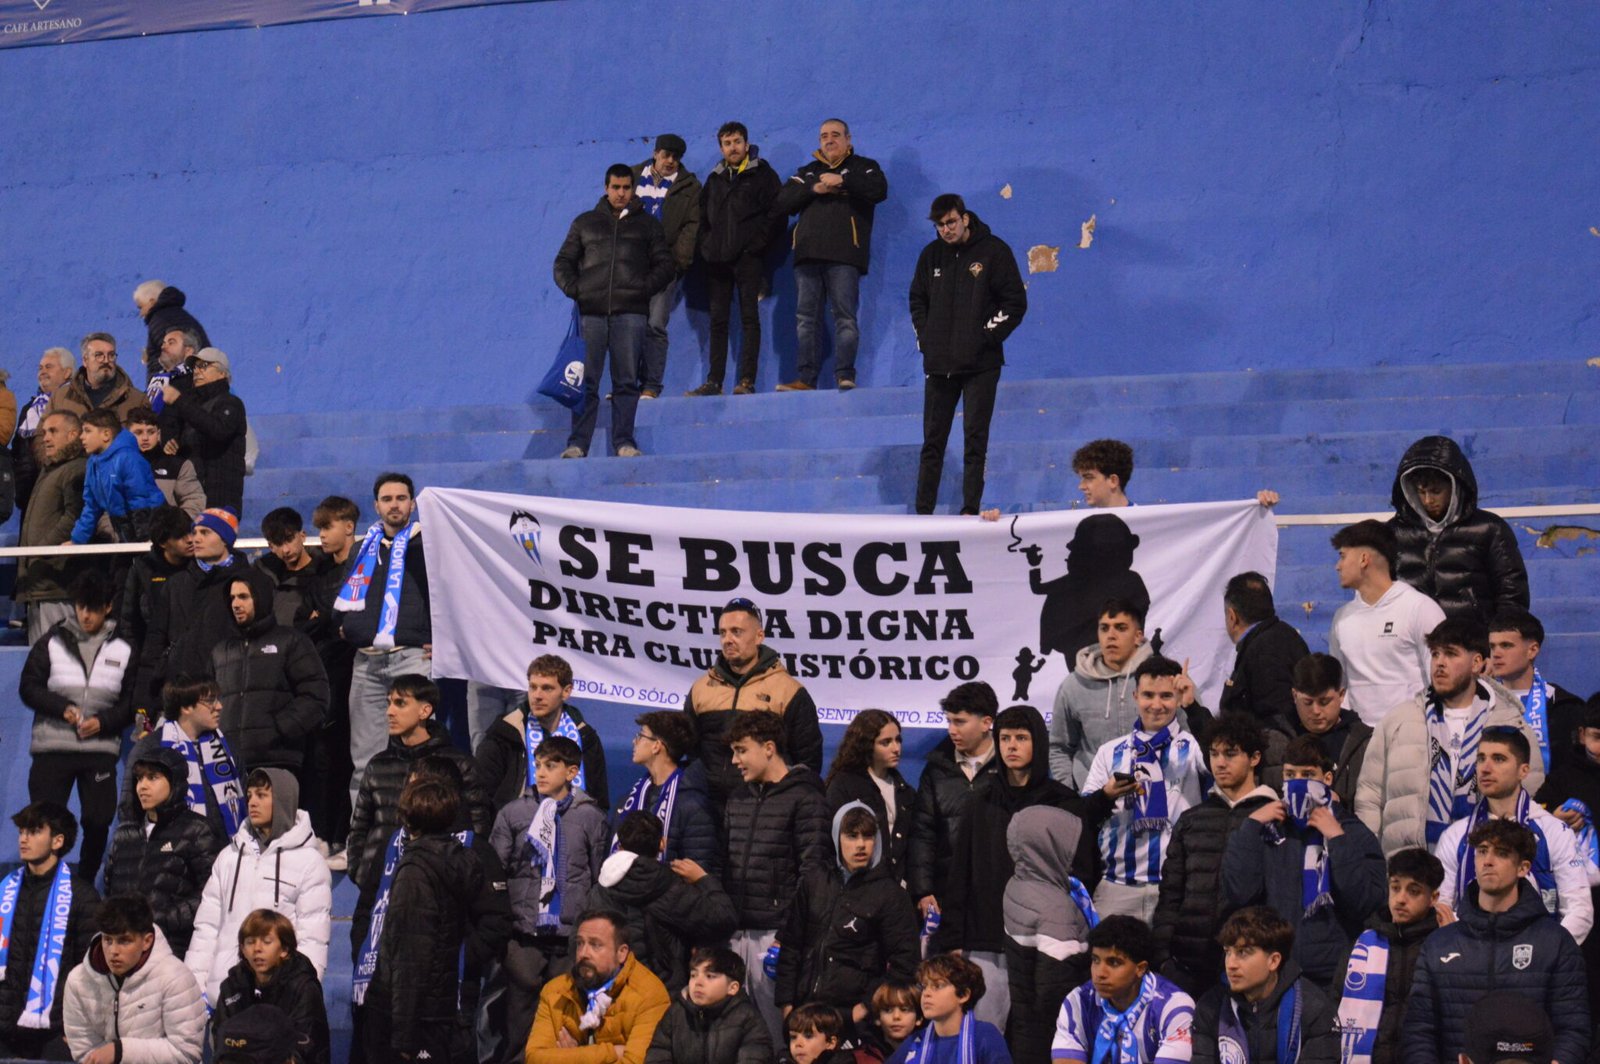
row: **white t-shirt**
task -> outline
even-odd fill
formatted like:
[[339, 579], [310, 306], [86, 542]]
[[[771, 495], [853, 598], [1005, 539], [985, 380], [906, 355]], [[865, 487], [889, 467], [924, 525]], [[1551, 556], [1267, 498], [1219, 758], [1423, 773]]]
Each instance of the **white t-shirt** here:
[[1402, 581], [1396, 581], [1377, 603], [1369, 606], [1357, 593], [1334, 614], [1329, 637], [1329, 653], [1339, 660], [1344, 670], [1349, 704], [1365, 723], [1375, 727], [1394, 707], [1411, 701], [1428, 686], [1430, 658], [1425, 636], [1446, 617], [1435, 601]]

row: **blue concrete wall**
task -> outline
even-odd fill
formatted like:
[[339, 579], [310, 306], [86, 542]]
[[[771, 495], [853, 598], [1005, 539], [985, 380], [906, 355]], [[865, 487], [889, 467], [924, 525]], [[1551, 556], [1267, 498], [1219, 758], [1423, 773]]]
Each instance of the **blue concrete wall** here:
[[[653, 134], [673, 128], [690, 138], [689, 167], [710, 169], [716, 125], [738, 116], [780, 171], [791, 171], [814, 146], [818, 119], [836, 113], [851, 120], [859, 149], [883, 162], [892, 184], [864, 297], [864, 382], [906, 384], [919, 372], [902, 296], [933, 193], [956, 189], [1016, 247], [1061, 246], [1061, 270], [1032, 277], [1032, 316], [1012, 348], [1012, 374], [1039, 377], [1115, 372], [1588, 357], [1600, 343], [1592, 190], [1600, 186], [1600, 8], [1590, 4], [1406, 3], [1347, 0], [1318, 5], [1016, 2], [673, 3], [568, 0], [397, 18], [22, 49], [0, 58], [6, 134], [0, 138], [0, 335], [9, 367], [31, 366], [41, 348], [108, 326], [132, 349], [143, 335], [128, 294], [147, 275], [177, 282], [237, 364], [240, 389], [258, 412], [505, 400], [530, 390], [562, 331], [568, 309], [549, 284], [549, 262], [571, 216], [595, 202], [605, 164], [645, 158]], [[783, 268], [765, 310], [784, 376], [793, 372], [792, 282]], [[667, 383], [680, 388], [700, 379], [704, 361], [680, 347]], [[674, 325], [679, 343], [703, 344], [704, 314], [696, 309]], [[1081, 221], [1098, 216], [1094, 247], [1075, 251]]]

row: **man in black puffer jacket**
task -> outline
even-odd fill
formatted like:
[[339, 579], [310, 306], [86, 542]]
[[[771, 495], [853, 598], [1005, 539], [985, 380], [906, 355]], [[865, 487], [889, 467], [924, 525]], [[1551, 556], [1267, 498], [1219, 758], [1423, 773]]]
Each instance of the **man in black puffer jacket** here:
[[742, 988], [746, 980], [745, 966], [735, 953], [725, 948], [697, 949], [692, 956], [692, 973], [689, 987], [683, 995], [674, 995], [674, 1002], [656, 1028], [643, 1064], [770, 1064], [775, 1058], [772, 1041], [760, 1013]]
[[1399, 563], [1393, 575], [1435, 599], [1448, 617], [1470, 615], [1486, 622], [1503, 606], [1528, 607], [1530, 602], [1528, 575], [1515, 535], [1505, 520], [1478, 507], [1478, 485], [1471, 465], [1455, 441], [1445, 436], [1429, 436], [1412, 443], [1401, 459], [1391, 492], [1395, 516], [1389, 520], [1399, 548]]
[[979, 680], [958, 685], [939, 703], [949, 732], [927, 755], [919, 784], [908, 856], [907, 886], [923, 917], [936, 908], [950, 871], [955, 839], [962, 817], [978, 786], [999, 774], [1001, 768], [991, 729], [999, 704], [992, 687]]
[[981, 505], [990, 422], [1004, 358], [1003, 341], [1018, 327], [1027, 309], [1026, 290], [1013, 252], [975, 214], [968, 212], [961, 195], [945, 194], [934, 198], [929, 214], [938, 236], [922, 250], [910, 288], [910, 311], [925, 369], [924, 433], [915, 504], [918, 514], [932, 514], [936, 501], [946, 445], [958, 402], [963, 406], [965, 440], [962, 514], [977, 515]]
[[636, 958], [660, 978], [674, 998], [689, 981], [689, 954], [694, 947], [719, 945], [736, 929], [737, 917], [733, 904], [717, 878], [691, 860], [662, 863], [662, 823], [653, 813], [638, 811], [625, 814], [616, 825], [617, 850], [606, 859], [582, 909], [618, 911], [627, 916], [628, 942]]
[[189, 767], [183, 755], [171, 747], [159, 746], [131, 765], [141, 816], [120, 821], [115, 832], [106, 884], [106, 895], [138, 894], [147, 900], [174, 956], [183, 957], [192, 936], [195, 916], [215, 857], [228, 842], [213, 821], [190, 810], [186, 801]]
[[779, 391], [802, 391], [815, 389], [821, 363], [816, 335], [821, 326], [823, 298], [826, 294], [835, 325], [835, 376], [840, 391], [856, 387], [855, 359], [860, 337], [857, 319], [860, 278], [868, 272], [872, 226], [876, 205], [888, 198], [887, 178], [878, 162], [855, 153], [849, 129], [842, 119], [826, 119], [819, 129], [819, 150], [782, 187], [773, 210], [780, 215], [799, 214], [792, 235], [797, 293], [796, 319], [798, 380], [778, 386]]
[[1236, 650], [1234, 666], [1218, 702], [1219, 714], [1238, 712], [1252, 714], [1260, 724], [1266, 725], [1275, 717], [1295, 714], [1291, 675], [1296, 664], [1310, 652], [1300, 632], [1276, 616], [1269, 582], [1261, 573], [1247, 572], [1232, 576], [1224, 591], [1225, 629]]
[[208, 346], [196, 353], [191, 387], [180, 390], [169, 383], [164, 388], [163, 424], [170, 424], [184, 453], [192, 462], [208, 506], [230, 508], [236, 515], [243, 512], [247, 418], [244, 402], [230, 391], [231, 369], [227, 354]]
[[1492, 989], [1524, 994], [1550, 1018], [1555, 1029], [1555, 1060], [1584, 1062], [1590, 1045], [1590, 1018], [1584, 962], [1577, 943], [1543, 905], [1536, 887], [1524, 879], [1538, 851], [1532, 831], [1510, 820], [1488, 820], [1472, 833], [1478, 876], [1456, 921], [1429, 935], [1416, 968], [1402, 1030], [1400, 1059], [1406, 1061], [1454, 1061], [1463, 1052], [1466, 1018], [1479, 1000]]
[[588, 452], [597, 422], [601, 379], [610, 351], [613, 404], [612, 446], [617, 456], [636, 457], [639, 453], [634, 437], [634, 421], [639, 395], [639, 377], [650, 299], [676, 277], [676, 266], [661, 223], [649, 215], [635, 194], [633, 169], [619, 162], [606, 171], [605, 194], [595, 208], [576, 217], [553, 263], [554, 282], [560, 291], [578, 305], [586, 351], [584, 378], [585, 403], [573, 413], [571, 434], [562, 458], [584, 457]]
[[258, 768], [277, 767], [297, 771], [302, 766], [309, 737], [323, 724], [329, 700], [329, 685], [321, 658], [308, 637], [294, 629], [277, 623], [274, 612], [274, 581], [268, 573], [252, 565], [235, 574], [229, 585], [229, 599], [236, 632], [212, 648], [212, 667], [222, 704], [222, 726], [244, 773]]
[[447, 730], [432, 717], [440, 696], [437, 686], [421, 675], [404, 675], [393, 680], [386, 720], [390, 736], [387, 748], [372, 758], [361, 777], [347, 842], [348, 874], [360, 892], [352, 918], [352, 942], [358, 951], [367, 932], [371, 909], [383, 870], [385, 852], [395, 831], [400, 827], [399, 797], [419, 761], [432, 754], [442, 755], [456, 764], [465, 783], [463, 794], [475, 835], [488, 838], [493, 817], [487, 794], [477, 780], [471, 757], [451, 744]]
[[780, 952], [775, 995], [779, 1008], [793, 1008], [813, 1001], [833, 1006], [856, 1024], [870, 1023], [872, 994], [886, 981], [907, 985], [914, 982], [920, 957], [917, 910], [907, 892], [890, 876], [877, 819], [863, 802], [850, 802], [833, 815], [832, 836], [838, 861], [834, 867], [806, 869], [778, 937], [789, 945]]
[[1184, 811], [1175, 822], [1165, 855], [1157, 905], [1152, 920], [1156, 950], [1154, 968], [1197, 1000], [1218, 983], [1222, 972], [1223, 951], [1215, 936], [1227, 911], [1222, 898], [1221, 871], [1228, 840], [1256, 809], [1279, 798], [1275, 790], [1259, 784], [1258, 773], [1266, 741], [1253, 717], [1230, 713], [1212, 724], [1201, 737], [1214, 781], [1213, 791], [1202, 802]]

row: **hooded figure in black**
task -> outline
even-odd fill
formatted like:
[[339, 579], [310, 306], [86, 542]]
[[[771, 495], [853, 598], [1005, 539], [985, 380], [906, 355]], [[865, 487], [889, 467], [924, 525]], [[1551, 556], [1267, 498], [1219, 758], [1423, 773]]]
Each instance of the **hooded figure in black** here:
[[1097, 513], [1080, 520], [1067, 547], [1066, 574], [1048, 582], [1040, 580], [1042, 553], [1036, 545], [1025, 548], [1030, 566], [1030, 590], [1046, 597], [1040, 615], [1040, 655], [1047, 657], [1053, 651], [1061, 652], [1070, 668], [1075, 662], [1079, 650], [1097, 643], [1097, 626], [1101, 607], [1110, 599], [1120, 599], [1149, 609], [1150, 596], [1141, 576], [1131, 567], [1140, 540], [1119, 517], [1109, 513]]
[[[884, 857], [883, 835], [874, 815], [865, 804], [856, 800], [841, 807], [833, 816], [831, 833], [836, 859], [832, 868], [806, 868], [777, 939], [785, 946], [780, 952], [774, 998], [779, 1008], [817, 1002], [835, 1007], [857, 1022], [870, 1022], [872, 995], [885, 980], [907, 985], [914, 981], [919, 960], [919, 917], [913, 900], [892, 876]], [[870, 829], [872, 845], [865, 867], [850, 869], [856, 861], [848, 838], [860, 839]]]
[[[330, 697], [329, 683], [319, 654], [309, 638], [297, 630], [277, 623], [274, 611], [274, 581], [269, 574], [254, 566], [234, 572], [228, 590], [235, 631], [212, 648], [212, 671], [222, 703], [221, 726], [244, 773], [269, 766], [298, 770], [302, 765], [309, 737], [323, 724]], [[235, 584], [248, 587], [248, 602], [244, 591]]]
[[144, 352], [144, 360], [148, 375], [157, 373], [160, 368], [159, 355], [166, 333], [174, 329], [183, 329], [194, 333], [201, 349], [212, 345], [204, 326], [185, 308], [186, 295], [181, 289], [170, 285], [163, 288], [142, 316], [147, 326], [147, 341]]
[[[1013, 815], [1032, 806], [1049, 806], [1071, 812], [1083, 822], [1071, 872], [1091, 890], [1098, 880], [1098, 846], [1094, 834], [1115, 805], [1102, 791], [1085, 797], [1048, 776], [1048, 732], [1040, 712], [1027, 704], [1008, 707], [995, 718], [994, 733], [1002, 768], [975, 792], [958, 828], [945, 890], [939, 898], [942, 913], [941, 924], [929, 948], [930, 953], [956, 950], [1004, 953], [1007, 941], [1001, 900], [1015, 869], [1006, 837]], [[1027, 739], [1019, 742], [1019, 733], [1026, 733]]]
[[228, 842], [213, 821], [187, 808], [188, 764], [183, 755], [171, 747], [159, 746], [129, 766], [133, 773], [143, 764], [159, 768], [166, 776], [170, 789], [169, 797], [150, 814], [123, 819], [117, 824], [106, 882], [106, 895], [137, 894], [149, 901], [155, 921], [165, 935], [173, 954], [181, 958], [186, 952], [193, 933], [196, 914], [216, 856]]
[[1471, 465], [1456, 442], [1445, 436], [1429, 436], [1412, 443], [1401, 460], [1391, 492], [1395, 516], [1390, 521], [1399, 549], [1399, 561], [1394, 576], [1435, 599], [1449, 618], [1474, 615], [1487, 622], [1502, 606], [1528, 607], [1530, 601], [1527, 571], [1513, 531], [1503, 519], [1478, 507], [1478, 486]]

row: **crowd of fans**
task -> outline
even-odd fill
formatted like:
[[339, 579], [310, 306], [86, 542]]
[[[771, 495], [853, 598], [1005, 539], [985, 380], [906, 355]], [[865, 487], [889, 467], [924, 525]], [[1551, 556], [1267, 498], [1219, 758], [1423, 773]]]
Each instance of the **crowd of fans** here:
[[[134, 294], [149, 327], [147, 391], [135, 392], [106, 333], [46, 354], [14, 443], [24, 545], [148, 540], [149, 551], [120, 563], [70, 554], [26, 560], [17, 582], [31, 645], [18, 694], [34, 714], [28, 806], [15, 814], [22, 866], [0, 885], [0, 1055], [113, 1064], [121, 1061], [329, 1060], [327, 1001], [334, 875], [343, 872], [359, 891], [349, 935], [354, 1060], [668, 1064], [1082, 1062], [1588, 1060], [1600, 974], [1594, 891], [1599, 887], [1600, 709], [1546, 680], [1537, 664], [1543, 638], [1515, 537], [1478, 505], [1472, 466], [1447, 437], [1420, 439], [1399, 462], [1391, 521], [1358, 521], [1333, 536], [1338, 584], [1353, 594], [1335, 615], [1324, 655], [1275, 615], [1266, 578], [1238, 573], [1219, 602], [1237, 657], [1215, 710], [1144, 627], [1151, 604], [1143, 586], [1102, 602], [1046, 717], [1021, 694], [1006, 708], [988, 682], [961, 683], [939, 703], [949, 733], [927, 756], [916, 788], [901, 775], [901, 725], [879, 709], [857, 714], [827, 767], [814, 701], [766, 642], [759, 605], [741, 597], [718, 611], [718, 657], [678, 709], [640, 714], [631, 746], [637, 781], [613, 793], [601, 737], [572, 703], [572, 666], [548, 653], [528, 664], [526, 693], [469, 725], [474, 750], [460, 749], [438, 718], [425, 546], [408, 475], [377, 476], [370, 527], [351, 498], [328, 497], [309, 515], [321, 545], [308, 548], [302, 514], [280, 507], [260, 521], [271, 550], [253, 562], [236, 549], [245, 461], [245, 408], [228, 390], [229, 365], [171, 287], [154, 281]], [[1099, 439], [1072, 460], [1089, 507], [1128, 507], [1134, 455], [1126, 443]]]

